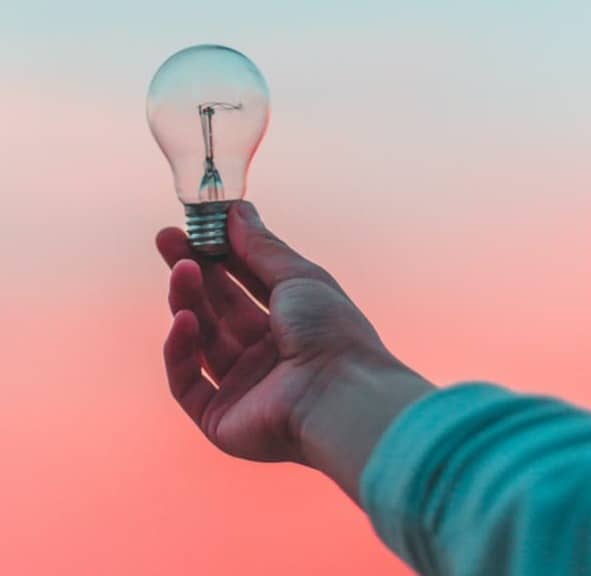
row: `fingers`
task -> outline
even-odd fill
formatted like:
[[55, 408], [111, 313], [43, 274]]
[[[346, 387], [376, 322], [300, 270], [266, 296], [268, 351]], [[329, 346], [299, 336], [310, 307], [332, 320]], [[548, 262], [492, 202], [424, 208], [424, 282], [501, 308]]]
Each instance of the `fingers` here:
[[[270, 291], [280, 282], [292, 278], [308, 278], [321, 280], [344, 294], [343, 290], [332, 276], [319, 266], [307, 260], [292, 249], [268, 230], [261, 221], [253, 205], [249, 202], [237, 201], [231, 206], [228, 217], [228, 229], [232, 250], [224, 262], [224, 266], [259, 302], [268, 307]], [[166, 228], [157, 235], [157, 246], [165, 261], [171, 267], [181, 259], [197, 257], [188, 244], [185, 233], [176, 228]]]
[[226, 269], [253, 295], [256, 300], [268, 308], [270, 297], [270, 290], [245, 264], [234, 252], [231, 252], [224, 262]]
[[227, 321], [218, 319], [207, 295], [199, 265], [191, 260], [182, 260], [174, 266], [171, 276], [169, 300], [171, 309], [175, 315], [179, 310], [190, 310], [198, 317], [200, 326], [200, 346], [201, 358], [207, 369], [217, 382], [221, 380], [240, 356], [243, 347], [229, 329]]
[[186, 259], [192, 259], [194, 256], [188, 243], [186, 234], [181, 229], [171, 227], [163, 229], [159, 232], [156, 238], [156, 244], [160, 254], [171, 269], [179, 260]]
[[269, 330], [269, 317], [267, 312], [263, 311], [228, 275], [224, 267], [218, 264], [202, 266], [202, 271], [207, 294], [218, 319], [222, 318], [236, 338], [243, 346], [247, 347], [260, 339]]
[[[196, 259], [197, 255], [193, 252], [188, 243], [186, 234], [181, 230], [177, 228], [169, 227], [164, 229], [159, 232], [156, 238], [156, 244], [160, 254], [171, 269], [180, 259]], [[230, 272], [255, 298], [259, 302], [266, 306], [268, 305], [269, 297], [269, 290], [257, 277], [253, 275], [233, 253], [229, 253], [223, 263], [224, 268]], [[203, 265], [207, 263], [206, 259], [201, 259], [199, 263]]]
[[[201, 270], [205, 283], [207, 296], [213, 308], [215, 315], [225, 318], [233, 333], [239, 341], [245, 345], [249, 345], [264, 333], [268, 327], [268, 315], [263, 312], [226, 273], [226, 268], [220, 264], [208, 262], [204, 259], [201, 263]], [[156, 240], [157, 247], [166, 263], [172, 268], [179, 261], [185, 259], [194, 259], [195, 255], [188, 244], [186, 234], [178, 228], [166, 228], [159, 233]], [[215, 318], [205, 318], [206, 322]]]
[[198, 426], [202, 427], [203, 415], [209, 404], [216, 394], [216, 390], [202, 374], [197, 354], [199, 326], [196, 317], [192, 312], [185, 310], [176, 314], [168, 337], [164, 346], [164, 357], [170, 389], [174, 397]]
[[306, 278], [320, 280], [343, 292], [337, 282], [321, 267], [309, 261], [295, 251], [269, 231], [261, 221], [253, 205], [248, 202], [240, 201], [233, 204], [228, 214], [228, 231], [234, 255], [231, 265], [230, 271], [254, 293], [251, 284], [259, 282], [255, 289], [266, 292], [266, 299], [268, 303], [268, 293], [280, 282], [295, 278]]

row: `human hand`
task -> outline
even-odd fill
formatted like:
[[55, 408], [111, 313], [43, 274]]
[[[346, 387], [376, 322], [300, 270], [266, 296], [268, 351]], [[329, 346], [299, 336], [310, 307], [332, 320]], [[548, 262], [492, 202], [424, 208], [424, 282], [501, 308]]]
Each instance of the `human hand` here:
[[[177, 229], [165, 229], [158, 235], [157, 245], [166, 262], [172, 267], [169, 301], [175, 318], [164, 348], [166, 367], [172, 394], [210, 441], [226, 452], [239, 457], [264, 461], [294, 461], [318, 467], [303, 444], [304, 430], [320, 405], [327, 405], [325, 397], [341, 396], [340, 383], [361, 366], [371, 367], [365, 372], [408, 372], [385, 348], [375, 330], [334, 279], [325, 270], [302, 257], [266, 229], [250, 202], [236, 202], [229, 211], [228, 227], [232, 253], [224, 263], [213, 263], [196, 257], [189, 247], [185, 234]], [[228, 270], [268, 311], [262, 309], [227, 275]], [[215, 382], [217, 389], [201, 374], [202, 366]]]

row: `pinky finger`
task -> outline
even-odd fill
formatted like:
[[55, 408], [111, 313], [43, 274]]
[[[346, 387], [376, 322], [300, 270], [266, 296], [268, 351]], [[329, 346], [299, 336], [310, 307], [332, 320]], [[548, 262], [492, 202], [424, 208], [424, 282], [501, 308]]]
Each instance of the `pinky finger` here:
[[196, 317], [191, 311], [181, 310], [175, 315], [173, 323], [164, 347], [164, 357], [169, 384], [172, 394], [186, 412], [198, 426], [202, 427], [203, 416], [208, 405], [215, 395], [217, 391], [202, 374], [197, 352], [199, 325]]

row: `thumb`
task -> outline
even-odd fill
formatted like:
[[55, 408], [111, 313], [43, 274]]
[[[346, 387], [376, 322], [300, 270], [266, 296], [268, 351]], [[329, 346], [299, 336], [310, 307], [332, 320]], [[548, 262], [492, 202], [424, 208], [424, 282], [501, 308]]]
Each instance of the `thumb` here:
[[270, 292], [278, 283], [295, 278], [308, 278], [321, 280], [339, 289], [338, 284], [324, 269], [306, 259], [273, 234], [262, 222], [256, 209], [250, 202], [238, 201], [233, 204], [229, 213], [228, 231], [234, 255], [240, 265], [264, 284]]

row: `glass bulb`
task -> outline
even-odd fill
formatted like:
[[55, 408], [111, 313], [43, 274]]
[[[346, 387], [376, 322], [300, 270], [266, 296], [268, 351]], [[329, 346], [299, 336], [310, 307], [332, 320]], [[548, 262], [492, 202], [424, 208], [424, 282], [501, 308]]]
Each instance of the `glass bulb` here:
[[171, 166], [177, 195], [185, 207], [190, 244], [199, 252], [215, 255], [227, 252], [228, 246], [226, 225], [227, 211], [231, 202], [244, 196], [249, 165], [265, 132], [269, 116], [269, 92], [265, 79], [252, 61], [238, 51], [218, 45], [200, 45], [184, 49], [171, 56], [159, 68], [151, 81], [147, 98], [147, 115], [152, 133]]

